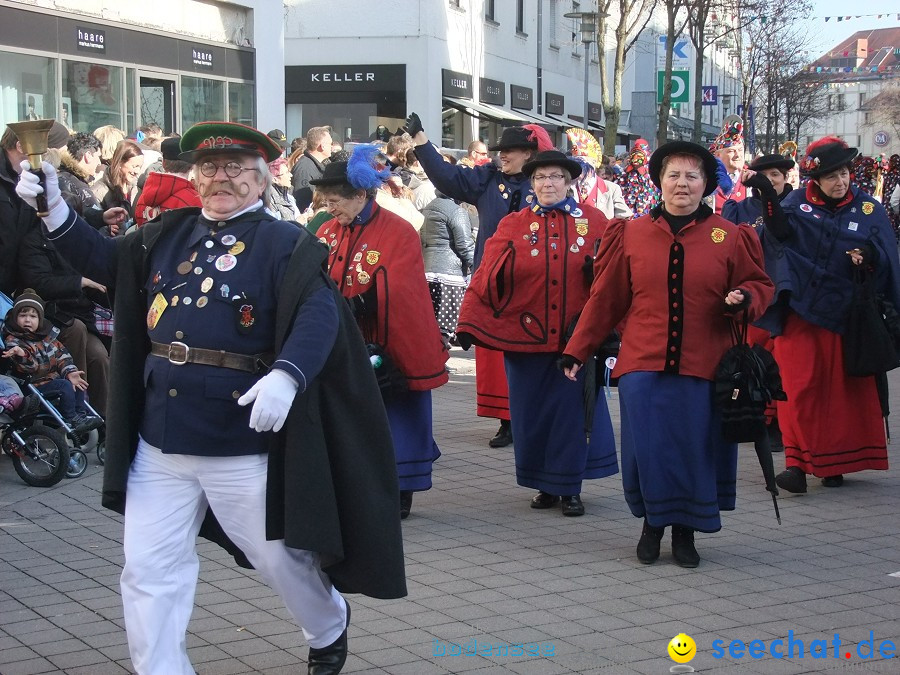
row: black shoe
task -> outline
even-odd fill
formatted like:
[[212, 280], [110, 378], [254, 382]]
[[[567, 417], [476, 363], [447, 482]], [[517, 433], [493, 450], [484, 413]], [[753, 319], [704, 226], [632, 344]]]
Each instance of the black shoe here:
[[493, 448], [498, 448], [505, 447], [512, 444], [513, 440], [511, 428], [511, 424], [509, 420], [501, 420], [500, 426], [496, 434], [489, 442], [489, 446]]
[[822, 479], [822, 485], [826, 487], [841, 487], [843, 484], [843, 475], [837, 475], [835, 476], [827, 477]]
[[778, 422], [776, 417], [767, 428], [768, 437], [771, 452], [776, 453], [780, 453], [784, 451], [784, 448], [782, 436]]
[[549, 509], [559, 502], [560, 497], [541, 491], [531, 500], [531, 508], [536, 509]]
[[400, 519], [405, 519], [410, 515], [413, 498], [413, 491], [400, 491]]
[[348, 643], [347, 628], [350, 622], [350, 605], [345, 600], [347, 611], [346, 625], [345, 629], [336, 641], [323, 648], [310, 648], [308, 656], [308, 675], [338, 675], [346, 662], [348, 650]]
[[659, 558], [660, 552], [660, 543], [665, 531], [665, 527], [652, 527], [645, 518], [641, 536], [638, 543], [636, 551], [638, 560], [643, 564], [652, 564]]
[[696, 550], [694, 543], [694, 530], [690, 528], [681, 526], [672, 526], [672, 551], [673, 557], [678, 565], [685, 568], [696, 568], [699, 564], [700, 557]]
[[83, 412], [78, 412], [68, 422], [68, 424], [76, 435], [84, 434], [100, 426], [103, 422], [97, 418]]
[[581, 516], [585, 514], [585, 509], [579, 495], [561, 496], [562, 504], [562, 513], [564, 516], [571, 517]]
[[775, 478], [777, 486], [791, 493], [807, 493], [807, 482], [805, 473], [799, 467], [791, 466], [784, 471], [778, 474]]

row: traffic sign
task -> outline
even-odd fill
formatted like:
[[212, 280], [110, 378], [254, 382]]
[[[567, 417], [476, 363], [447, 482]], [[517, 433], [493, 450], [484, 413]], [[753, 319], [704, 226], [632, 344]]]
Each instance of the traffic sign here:
[[[670, 103], [689, 103], [690, 99], [690, 70], [673, 70], [671, 74], [671, 94]], [[658, 95], [657, 102], [661, 103], [663, 99], [663, 94], [665, 74], [665, 70], [658, 70], [657, 89]]]

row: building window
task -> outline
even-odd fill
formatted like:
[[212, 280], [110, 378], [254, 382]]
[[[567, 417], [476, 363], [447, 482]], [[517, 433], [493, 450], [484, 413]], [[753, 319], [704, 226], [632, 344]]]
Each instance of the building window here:
[[495, 16], [495, 0], [485, 0], [484, 7], [485, 19], [489, 21], [496, 21]]
[[870, 124], [871, 122], [871, 113], [865, 111], [864, 116], [864, 123], [866, 124]]
[[865, 103], [866, 99], [866, 93], [860, 91], [859, 96], [859, 105], [860, 107]]
[[210, 120], [220, 120], [225, 119], [225, 82], [213, 79], [182, 76], [181, 81], [182, 111], [182, 129], [187, 129], [197, 123]]
[[102, 126], [110, 125], [124, 129], [122, 110], [123, 93], [122, 88], [122, 67], [63, 60], [62, 65], [62, 98], [63, 110], [69, 108], [67, 125], [74, 130], [91, 132]]
[[551, 48], [559, 49], [557, 26], [557, 20], [558, 14], [557, 10], [558, 0], [550, 0], [548, 21], [549, 25], [549, 43]]
[[525, 34], [525, 0], [516, 0], [516, 32], [519, 34]]
[[250, 126], [254, 126], [253, 103], [254, 105], [254, 85], [249, 83], [244, 83], [230, 82], [228, 85], [228, 120]]
[[461, 4], [461, 0], [449, 0], [449, 5], [454, 8], [460, 10], [462, 10]]
[[[0, 52], [0, 82], [4, 83], [0, 90], [0, 131], [5, 131], [6, 123], [11, 122], [50, 118], [61, 118], [57, 110], [58, 102], [56, 98], [56, 60], [44, 57], [33, 56], [9, 52]], [[71, 127], [71, 121], [66, 123]]]
[[[572, 45], [572, 55], [575, 57], [580, 57], [581, 55], [580, 47], [581, 43], [580, 41], [579, 22], [577, 19], [572, 19], [571, 39]], [[580, 12], [580, 2], [574, 1], [573, 0], [571, 13], [576, 13]]]
[[845, 100], [845, 95], [842, 93], [836, 95], [836, 106], [838, 111], [844, 111], [846, 107]]
[[831, 112], [834, 108], [834, 104], [833, 95], [829, 94], [827, 97], [827, 110]]

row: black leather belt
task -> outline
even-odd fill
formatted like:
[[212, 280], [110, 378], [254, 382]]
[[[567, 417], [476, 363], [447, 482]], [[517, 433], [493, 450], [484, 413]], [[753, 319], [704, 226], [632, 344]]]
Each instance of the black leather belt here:
[[167, 359], [171, 363], [175, 365], [182, 365], [190, 363], [215, 366], [253, 373], [268, 369], [272, 359], [272, 354], [260, 354], [250, 355], [227, 352], [223, 350], [215, 350], [190, 347], [182, 342], [173, 342], [169, 344], [152, 342], [151, 355]]

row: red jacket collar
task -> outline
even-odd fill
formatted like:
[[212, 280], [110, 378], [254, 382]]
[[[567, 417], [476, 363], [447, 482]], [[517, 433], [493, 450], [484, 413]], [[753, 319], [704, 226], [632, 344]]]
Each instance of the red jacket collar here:
[[[816, 183], [810, 180], [807, 184], [805, 194], [807, 201], [817, 206], [825, 207], [826, 203], [822, 196], [822, 194]], [[855, 197], [852, 186], [850, 186], [844, 198], [836, 204], [835, 208], [840, 208], [850, 203]]]

